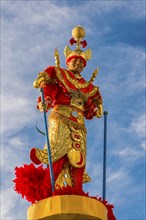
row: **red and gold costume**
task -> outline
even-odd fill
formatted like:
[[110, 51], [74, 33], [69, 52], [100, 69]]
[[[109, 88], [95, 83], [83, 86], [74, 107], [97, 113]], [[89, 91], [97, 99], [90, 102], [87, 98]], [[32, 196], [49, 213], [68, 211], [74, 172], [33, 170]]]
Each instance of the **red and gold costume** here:
[[[48, 109], [52, 108], [51, 114], [49, 116], [49, 137], [51, 152], [52, 161], [56, 168], [58, 174], [55, 175], [56, 185], [63, 186], [65, 183], [71, 186], [77, 185], [82, 188], [82, 182], [86, 182], [90, 181], [90, 177], [86, 174], [85, 170], [86, 158], [86, 129], [84, 123], [84, 117], [87, 119], [91, 119], [95, 116], [99, 116], [100, 112], [99, 105], [101, 108], [102, 101], [99, 89], [89, 82], [85, 81], [81, 76], [77, 75], [70, 71], [58, 67], [50, 66], [45, 71], [41, 72], [39, 76], [45, 76], [48, 82], [44, 88], [44, 94], [47, 105], [46, 108]], [[31, 158], [33, 162], [37, 164], [44, 163], [48, 164], [48, 158], [47, 149], [41, 150], [33, 148], [31, 152]], [[86, 103], [80, 98], [74, 98], [70, 96], [70, 90], [80, 90], [86, 97]], [[38, 99], [38, 103], [42, 101], [40, 97]]]
[[[91, 50], [82, 51], [79, 46], [86, 47], [86, 41], [81, 41], [85, 34], [85, 30], [79, 26], [74, 28], [72, 33], [73, 37], [70, 41], [71, 45], [76, 43], [76, 48], [73, 52], [67, 45], [65, 48], [64, 53], [66, 57], [66, 63], [70, 70], [67, 70], [59, 67], [60, 62], [58, 56], [57, 51], [55, 51], [56, 66], [51, 66], [40, 73], [34, 83], [34, 88], [40, 88], [42, 80], [44, 83], [44, 93], [46, 110], [53, 108], [48, 118], [49, 124], [49, 130], [48, 128], [50, 145], [55, 181], [55, 188], [65, 186], [77, 187], [82, 189], [82, 182], [87, 182], [91, 180], [85, 170], [86, 160], [86, 130], [84, 122], [84, 118], [91, 119], [95, 116], [100, 117], [102, 116], [102, 99], [98, 88], [91, 83], [92, 79], [88, 82], [83, 79], [80, 73], [86, 65], [86, 61], [90, 59], [92, 54]], [[36, 148], [32, 148], [30, 156], [33, 162], [37, 164], [43, 163], [48, 164], [48, 157], [46, 145], [43, 150]], [[38, 108], [40, 107], [39, 103], [43, 102], [39, 96], [38, 101]], [[95, 74], [91, 77], [95, 79]], [[77, 94], [73, 96], [72, 92]]]

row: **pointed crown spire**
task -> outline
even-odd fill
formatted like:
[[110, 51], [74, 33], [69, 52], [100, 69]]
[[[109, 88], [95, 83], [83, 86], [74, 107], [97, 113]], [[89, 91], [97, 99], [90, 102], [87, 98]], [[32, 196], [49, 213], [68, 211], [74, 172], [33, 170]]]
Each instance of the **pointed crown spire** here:
[[86, 61], [91, 59], [92, 53], [91, 49], [86, 49], [88, 50], [84, 51], [80, 49], [81, 47], [84, 48], [88, 45], [87, 44], [86, 40], [83, 40], [83, 37], [84, 39], [86, 33], [84, 29], [84, 28], [79, 25], [75, 27], [74, 27], [72, 31], [72, 34], [73, 38], [71, 38], [69, 42], [70, 42], [71, 45], [76, 44], [76, 49], [72, 51], [68, 45], [64, 48], [64, 54], [66, 58], [66, 65], [71, 59], [78, 58], [79, 58], [83, 60], [84, 64], [85, 67], [86, 65]]

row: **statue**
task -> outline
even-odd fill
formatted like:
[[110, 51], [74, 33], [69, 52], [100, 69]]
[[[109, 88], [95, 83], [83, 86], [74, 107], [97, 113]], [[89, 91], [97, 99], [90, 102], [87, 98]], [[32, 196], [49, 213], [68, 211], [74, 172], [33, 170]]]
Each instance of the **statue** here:
[[[71, 45], [76, 44], [76, 49], [72, 50], [66, 45], [64, 52], [66, 59], [66, 63], [67, 69], [61, 68], [59, 54], [57, 49], [55, 49], [55, 66], [50, 66], [40, 73], [33, 83], [34, 88], [40, 89], [42, 95], [37, 98], [37, 109], [44, 113], [47, 141], [43, 149], [36, 148], [32, 148], [30, 152], [30, 157], [33, 163], [29, 164], [24, 164], [23, 167], [15, 168], [16, 179], [12, 181], [15, 183], [14, 190], [27, 200], [32, 203], [28, 210], [28, 220], [63, 219], [87, 219], [116, 220], [112, 210], [113, 206], [100, 197], [91, 197], [83, 191], [82, 184], [91, 180], [86, 171], [86, 129], [84, 119], [90, 120], [95, 117], [99, 118], [103, 115], [102, 104], [102, 98], [98, 87], [92, 84], [99, 70], [95, 69], [89, 81], [86, 81], [81, 74], [87, 63], [91, 58], [92, 54], [90, 48], [85, 51], [80, 50], [88, 45], [84, 39], [85, 33], [84, 27], [76, 26], [72, 31], [73, 38], [69, 41]], [[51, 109], [48, 119], [49, 125], [47, 129], [47, 123], [46, 114]], [[43, 164], [48, 166], [44, 168]]]
[[[66, 59], [66, 63], [67, 69], [60, 68], [59, 54], [55, 51], [56, 66], [50, 66], [39, 74], [33, 84], [35, 88], [44, 88], [45, 105], [41, 105], [43, 104], [40, 96], [37, 101], [38, 103], [37, 107], [41, 112], [45, 108], [46, 112], [51, 108], [53, 108], [48, 118], [49, 124], [49, 137], [53, 167], [55, 179], [55, 188], [65, 186], [77, 187], [82, 190], [82, 183], [90, 182], [90, 178], [86, 172], [85, 168], [86, 164], [86, 130], [84, 122], [84, 118], [89, 119], [96, 117], [100, 118], [102, 115], [102, 100], [99, 89], [91, 83], [97, 72], [94, 72], [92, 79], [88, 82], [82, 77], [81, 73], [85, 67], [87, 62], [91, 57], [91, 50], [87, 49], [84, 53], [80, 48], [85, 47], [86, 41], [81, 41], [85, 35], [85, 30], [80, 26], [78, 26], [73, 29], [72, 33], [73, 37], [70, 42], [76, 44], [76, 48], [73, 52], [68, 46], [65, 47], [64, 52]], [[30, 155], [33, 162], [37, 165], [41, 163], [48, 164], [47, 148], [45, 145], [44, 149], [33, 148]]]

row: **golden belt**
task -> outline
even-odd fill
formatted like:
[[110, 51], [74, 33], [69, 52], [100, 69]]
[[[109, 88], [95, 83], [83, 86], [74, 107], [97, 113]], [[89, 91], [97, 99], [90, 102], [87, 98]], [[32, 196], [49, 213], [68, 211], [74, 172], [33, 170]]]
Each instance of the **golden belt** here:
[[53, 109], [52, 111], [64, 116], [81, 124], [84, 124], [84, 113], [80, 110], [74, 107], [73, 107], [66, 105], [56, 105]]

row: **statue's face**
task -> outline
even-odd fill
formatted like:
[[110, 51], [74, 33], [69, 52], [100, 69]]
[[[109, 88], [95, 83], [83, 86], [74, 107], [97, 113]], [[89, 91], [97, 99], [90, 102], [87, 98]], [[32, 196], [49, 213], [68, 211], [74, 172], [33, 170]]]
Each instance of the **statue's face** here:
[[82, 60], [78, 58], [76, 59], [72, 59], [68, 62], [67, 67], [68, 65], [68, 69], [74, 73], [79, 74], [83, 71], [84, 67], [84, 64]]

